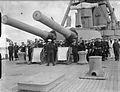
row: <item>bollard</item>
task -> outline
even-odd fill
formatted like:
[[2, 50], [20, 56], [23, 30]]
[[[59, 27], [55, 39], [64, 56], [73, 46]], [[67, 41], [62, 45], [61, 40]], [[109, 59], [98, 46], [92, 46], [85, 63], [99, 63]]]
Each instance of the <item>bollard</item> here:
[[78, 52], [79, 56], [79, 59], [78, 64], [87, 64], [88, 63], [86, 59], [86, 56], [87, 52], [85, 51], [80, 51]]
[[21, 63], [25, 63], [25, 61], [24, 57], [26, 53], [24, 52], [19, 52], [18, 55], [20, 64]]
[[8, 54], [5, 54], [5, 59], [8, 59]]
[[90, 56], [89, 59], [89, 70], [88, 74], [91, 76], [103, 76], [102, 63], [102, 57], [100, 56]]

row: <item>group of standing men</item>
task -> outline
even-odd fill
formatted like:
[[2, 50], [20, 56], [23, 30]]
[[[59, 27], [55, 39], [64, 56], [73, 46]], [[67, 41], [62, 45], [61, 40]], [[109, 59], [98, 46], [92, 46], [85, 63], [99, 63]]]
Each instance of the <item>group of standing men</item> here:
[[[114, 55], [115, 57], [115, 61], [119, 61], [119, 52], [120, 44], [119, 44], [117, 39], [114, 40], [114, 42], [110, 40], [110, 41], [98, 38], [97, 39], [88, 41], [86, 42], [83, 40], [80, 41], [82, 42], [77, 42], [77, 40], [75, 39], [73, 39], [73, 43], [69, 46], [72, 47], [72, 53], [74, 62], [78, 62], [79, 60], [78, 51], [87, 51], [87, 56], [86, 56], [88, 63], [89, 61], [89, 56], [102, 56], [102, 61], [106, 60], [111, 53], [111, 48], [113, 48]], [[16, 61], [18, 58], [18, 51], [25, 53], [26, 53], [26, 47], [27, 49], [27, 54], [30, 62], [32, 60], [32, 56], [33, 48], [36, 47], [35, 42], [33, 46], [29, 40], [27, 45], [25, 45], [23, 41], [21, 45], [22, 46], [18, 46], [16, 42], [14, 45], [10, 43], [8, 48], [9, 52], [9, 59], [10, 61], [13, 60], [13, 54]], [[55, 40], [48, 39], [46, 43], [46, 44], [43, 45], [45, 50], [47, 62], [47, 65], [48, 67], [51, 61], [54, 67], [56, 59], [57, 54], [58, 46], [54, 41]], [[26, 54], [24, 54], [24, 60], [26, 60]], [[109, 45], [112, 44], [112, 47]]]
[[31, 56], [32, 50], [31, 46], [29, 46], [29, 42], [27, 46], [26, 46], [23, 41], [21, 44], [21, 46], [18, 46], [16, 42], [14, 43], [16, 44], [11, 43], [10, 42], [8, 47], [9, 55], [9, 61], [13, 61], [14, 57], [16, 61], [17, 60], [19, 59], [18, 54], [18, 52], [20, 52], [24, 53], [24, 60], [26, 60], [26, 53], [25, 55], [26, 51], [26, 48], [28, 48], [28, 52], [29, 62], [31, 60]]
[[[81, 51], [87, 51], [87, 53], [86, 58], [89, 63], [89, 56], [102, 56], [102, 61], [103, 61], [107, 60], [109, 56], [111, 56], [114, 52], [115, 61], [119, 61], [119, 57], [120, 51], [119, 53], [120, 45], [118, 41], [118, 39], [114, 39], [114, 41], [112, 40], [108, 40], [99, 38], [95, 38], [97, 39], [91, 40], [86, 42], [82, 40], [82, 41], [77, 43], [76, 40], [74, 40], [71, 46], [72, 48], [72, 50], [74, 62], [77, 62], [79, 59], [78, 52]], [[111, 51], [112, 50], [114, 51]]]
[[16, 61], [18, 58], [18, 53], [17, 55], [19, 48], [16, 42], [14, 46], [13, 43], [9, 43], [8, 49], [9, 53], [9, 61], [13, 61], [14, 57]]

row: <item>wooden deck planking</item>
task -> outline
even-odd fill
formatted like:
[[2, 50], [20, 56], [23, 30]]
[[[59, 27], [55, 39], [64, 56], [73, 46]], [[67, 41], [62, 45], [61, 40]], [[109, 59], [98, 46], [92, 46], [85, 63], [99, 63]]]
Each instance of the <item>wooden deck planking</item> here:
[[[74, 92], [72, 90], [74, 90], [75, 87], [78, 82], [78, 81], [76, 81], [76, 79], [74, 80], [74, 82], [71, 83], [71, 85], [70, 84], [68, 88], [67, 87], [65, 91], [63, 91], [63, 92]], [[73, 85], [74, 84], [74, 85]], [[61, 92], [62, 92], [62, 91]]]
[[[99, 90], [100, 80], [94, 80], [94, 83], [90, 90], [86, 91], [88, 92], [90, 91], [93, 92], [99, 92]], [[91, 86], [90, 84], [89, 86]], [[88, 88], [89, 90], [89, 87]], [[93, 91], [93, 89], [94, 89], [94, 90]]]
[[76, 92], [83, 92], [84, 88], [85, 88], [89, 81], [90, 80], [86, 80], [83, 79], [79, 81], [82, 81], [82, 83], [76, 90]]
[[[77, 89], [72, 89], [75, 91], [73, 92], [77, 92], [78, 89], [81, 88], [82, 84], [83, 86], [84, 84], [83, 78], [82, 80], [79, 80], [78, 85], [79, 86], [75, 88]], [[74, 84], [73, 83], [73, 85], [74, 85]]]
[[79, 87], [82, 82], [78, 79], [76, 79], [76, 84], [74, 86], [74, 83], [72, 89], [70, 89], [70, 92], [75, 92], [75, 90]]
[[[60, 87], [60, 89], [61, 90], [56, 92], [61, 92], [61, 91], [64, 92], [68, 92], [66, 91], [71, 92], [72, 92], [74, 89], [74, 92], [78, 92], [76, 91], [81, 92], [89, 92], [91, 90], [93, 92], [95, 91], [96, 92], [95, 90], [97, 90], [99, 92], [108, 91], [112, 91], [108, 89], [111, 88], [110, 86], [107, 86], [108, 87], [106, 90], [106, 86], [106, 85], [111, 83], [111, 85], [113, 88], [114, 84], [111, 82], [114, 82], [110, 80], [112, 79], [106, 80], [94, 80], [80, 79], [80, 81], [79, 82], [75, 82], [75, 80], [71, 82], [74, 82], [71, 84], [70, 82], [68, 86], [67, 83], [64, 87], [63, 89], [62, 87], [62, 91]], [[75, 78], [74, 74], [76, 74], [76, 78], [78, 74], [76, 73], [81, 73], [84, 71], [79, 71], [77, 72], [73, 71], [74, 73], [71, 72], [72, 75], [69, 76], [68, 74], [69, 78], [68, 76], [69, 79], [73, 78]], [[114, 75], [112, 74], [111, 73], [112, 76], [111, 77]], [[110, 65], [109, 68], [111, 68]], [[79, 68], [78, 70], [80, 70]], [[84, 70], [83, 68], [82, 70]], [[71, 80], [67, 80], [69, 81]], [[70, 91], [71, 89], [72, 91]], [[86, 72], [86, 69], [85, 70]], [[116, 85], [116, 82], [115, 83]]]
[[[16, 84], [18, 80], [30, 75], [36, 74], [40, 72], [46, 72], [44, 71], [55, 72], [65, 72], [66, 76], [64, 81], [57, 86], [48, 92], [120, 92], [120, 62], [115, 61], [113, 60], [109, 60], [111, 61], [107, 61], [103, 62], [103, 67], [105, 71], [106, 72], [110, 75], [109, 76], [108, 80], [97, 80], [83, 79], [79, 79], [80, 74], [85, 73], [87, 70], [88, 72], [89, 66], [87, 65], [79, 65], [75, 64], [67, 65], [59, 65], [59, 64], [55, 66], [50, 66], [48, 67], [44, 65], [35, 65], [37, 64], [29, 65], [12, 65], [7, 68], [8, 69], [7, 74], [6, 72], [7, 78], [5, 82], [8, 83], [9, 81], [9, 86], [7, 83], [6, 85], [7, 89], [11, 90], [11, 88], [16, 85]], [[10, 70], [9, 69], [9, 68], [13, 68]], [[9, 71], [11, 72], [9, 74]], [[18, 77], [17, 75], [18, 73]], [[11, 92], [13, 91], [9, 91]], [[14, 69], [15, 68], [17, 69]]]
[[84, 85], [78, 90], [81, 92], [86, 91], [88, 87], [88, 85], [91, 81], [87, 79], [86, 78], [86, 82], [84, 79]]
[[[91, 90], [93, 89], [96, 83], [96, 80], [93, 81], [94, 80], [90, 81], [90, 83], [91, 85], [88, 86], [87, 89], [89, 89], [88, 92], [90, 91], [92, 92]], [[87, 90], [85, 89], [83, 91], [80, 91], [83, 92], [84, 91], [84, 92], [87, 92]], [[94, 92], [94, 91], [93, 92]]]
[[118, 92], [118, 80], [119, 82], [118, 77], [118, 63], [115, 63], [114, 67], [113, 68], [113, 76], [114, 74], [113, 79], [113, 92]]
[[[83, 72], [88, 71], [88, 68], [86, 66], [88, 66], [88, 65], [79, 65], [82, 66], [82, 68], [80, 68], [78, 74], [75, 75], [78, 75], [77, 78], [79, 82], [78, 82], [79, 83], [77, 87], [73, 87], [73, 89], [71, 89], [75, 91], [78, 88], [81, 86], [85, 85], [85, 83], [87, 84], [87, 82], [88, 80], [79, 79], [80, 74], [82, 74]], [[76, 86], [73, 83], [72, 86]], [[86, 82], [83, 81], [86, 81]], [[85, 70], [83, 71], [83, 70]], [[84, 67], [84, 68], [83, 68]], [[76, 92], [77, 92], [77, 91]]]
[[[66, 80], [64, 81], [64, 85], [62, 85], [60, 84], [58, 87], [52, 90], [50, 92], [61, 92], [68, 89], [67, 88], [69, 88], [71, 85], [74, 84], [75, 78], [76, 78], [78, 71], [76, 71], [76, 67], [74, 67], [73, 66], [67, 69], [67, 71], [66, 71], [67, 73], [66, 73]], [[71, 75], [72, 72], [72, 75]], [[65, 81], [66, 81], [66, 82]], [[61, 85], [61, 86], [60, 86]]]
[[[56, 92], [66, 92], [66, 90], [71, 91], [69, 90], [74, 90], [75, 86], [74, 84], [75, 84], [76, 82], [78, 87], [79, 85], [75, 79], [78, 79], [79, 81], [78, 77], [79, 79], [79, 76], [83, 69], [83, 66], [82, 69], [79, 65], [75, 66], [70, 68], [72, 69], [69, 69], [69, 73], [68, 71], [66, 75], [68, 76], [66, 78], [68, 79], [65, 81], [70, 81], [64, 85], [64, 89], [63, 87], [57, 88], [57, 90], [56, 91], [54, 90], [53, 92], [55, 91]], [[88, 69], [84, 67], [85, 69], [84, 70]], [[58, 91], [58, 90], [59, 90], [60, 91]]]
[[100, 87], [99, 89], [100, 81], [102, 80], [97, 80], [97, 84], [94, 86], [96, 86], [95, 90], [97, 91], [95, 92], [99, 92]]
[[70, 81], [65, 85], [64, 86], [64, 87], [59, 89], [57, 92], [66, 92], [67, 89], [68, 91], [68, 87], [69, 89], [73, 82], [74, 84], [75, 80], [76, 79], [74, 79]]
[[[114, 60], [113, 62], [107, 62], [112, 64], [108, 64], [108, 66], [106, 66], [107, 68], [106, 67], [107, 71], [105, 72], [108, 72], [110, 77], [109, 76], [108, 80], [94, 80], [82, 79], [81, 78], [79, 82], [75, 82], [73, 81], [72, 85], [70, 82], [70, 85], [68, 85], [63, 89], [57, 92], [72, 92], [74, 90], [74, 92], [90, 92], [88, 91], [97, 92], [108, 92], [108, 91], [112, 92], [113, 91], [118, 92], [118, 87], [115, 86], [118, 81], [119, 84], [118, 79], [118, 73], [115, 72], [119, 69], [115, 69], [116, 66], [113, 64]], [[69, 75], [70, 80], [73, 75], [74, 76], [75, 73], [72, 75], [71, 76], [71, 77]], [[82, 71], [79, 72], [82, 73]], [[77, 71], [76, 74], [77, 76]], [[78, 70], [80, 70], [79, 68]], [[84, 70], [83, 68], [82, 70]], [[72, 91], [70, 91], [71, 89]], [[86, 69], [85, 70], [86, 72]]]

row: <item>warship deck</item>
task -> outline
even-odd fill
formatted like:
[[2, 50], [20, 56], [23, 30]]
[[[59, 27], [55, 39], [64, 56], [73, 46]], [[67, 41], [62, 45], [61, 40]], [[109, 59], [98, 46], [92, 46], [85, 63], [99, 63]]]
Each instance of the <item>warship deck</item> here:
[[58, 64], [55, 66], [49, 65], [51, 66], [46, 66], [45, 64], [41, 65], [37, 64], [33, 64], [29, 65], [25, 64], [15, 64], [19, 61], [12, 61], [12, 62], [5, 60], [2, 61], [2, 78], [0, 81], [0, 92], [18, 92], [17, 87], [17, 85], [18, 81], [23, 79], [28, 76], [31, 76], [37, 74], [41, 72], [60, 72], [65, 73], [65, 80], [57, 86], [49, 91], [50, 92], [120, 92], [120, 63], [119, 61], [115, 61], [112, 59], [110, 59], [104, 62], [103, 63], [103, 67], [104, 71], [108, 74], [108, 79], [104, 80], [100, 80], [84, 79], [79, 79], [79, 76], [88, 71], [89, 69], [89, 68], [88, 64], [82, 65], [80, 65], [73, 63], [69, 65], [63, 64]]

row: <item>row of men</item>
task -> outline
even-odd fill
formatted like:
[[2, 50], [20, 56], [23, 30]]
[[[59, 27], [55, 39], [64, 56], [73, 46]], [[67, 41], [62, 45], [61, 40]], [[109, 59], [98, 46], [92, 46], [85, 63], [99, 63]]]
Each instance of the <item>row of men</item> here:
[[[41, 40], [35, 39], [35, 41], [29, 40], [27, 42], [27, 44], [26, 44], [23, 42], [22, 41], [20, 46], [16, 44], [18, 43], [16, 41], [13, 45], [13, 42], [10, 42], [8, 47], [9, 55], [9, 61], [13, 61], [13, 59], [14, 57], [16, 61], [18, 58], [18, 52], [22, 52], [27, 53], [25, 54], [24, 58], [26, 61], [26, 54], [28, 55], [29, 61], [31, 61], [32, 57], [33, 48], [39, 48], [44, 47], [47, 42], [46, 42], [43, 40]], [[64, 41], [58, 41], [56, 42], [57, 46], [59, 46], [63, 47], [64, 45]]]
[[[97, 38], [97, 39], [89, 41], [85, 43], [84, 42], [76, 44], [76, 42], [75, 40], [73, 44], [75, 45], [72, 45], [73, 49], [73, 54], [75, 58], [76, 56], [76, 61], [75, 59], [76, 63], [79, 59], [78, 55], [78, 51], [81, 51], [80, 48], [81, 50], [81, 46], [82, 46], [83, 49], [82, 50], [87, 51], [87, 58], [86, 56], [88, 62], [89, 60], [89, 56], [102, 56], [102, 61], [106, 60], [108, 57], [109, 56], [111, 55], [111, 57], [114, 52], [115, 60], [115, 61], [119, 61], [119, 51], [120, 45], [118, 39], [114, 39], [114, 41], [112, 40], [108, 40]], [[84, 45], [80, 45], [78, 44], [82, 44]], [[77, 58], [78, 56], [78, 60]]]
[[[89, 56], [102, 56], [102, 58], [103, 62], [106, 58], [107, 59], [109, 53], [110, 55], [110, 48], [111, 50], [108, 40], [102, 40], [98, 38], [96, 40], [92, 40], [86, 41], [82, 40], [78, 42], [74, 39], [72, 44], [70, 45], [72, 48], [72, 53], [74, 61], [75, 62], [77, 62], [79, 59], [78, 55], [78, 51], [86, 51], [87, 49], [87, 61], [89, 61]], [[34, 46], [36, 49], [36, 45], [35, 44], [33, 45], [29, 40], [27, 45], [23, 44], [25, 43], [23, 41], [22, 44], [20, 47], [15, 43], [14, 47], [13, 44], [10, 44], [9, 48], [8, 46], [9, 54], [9, 59], [10, 61], [13, 60], [13, 51], [14, 53], [15, 61], [18, 57], [18, 50], [22, 51], [20, 52], [25, 52], [26, 54], [26, 47], [27, 49], [27, 54], [30, 62], [32, 59], [32, 54]], [[44, 47], [47, 54], [46, 53], [47, 57], [47, 61], [48, 63], [49, 61], [48, 66], [50, 62], [52, 62], [54, 66], [55, 57], [57, 53], [57, 47], [60, 46], [64, 46], [63, 42], [59, 43], [59, 44], [54, 41], [53, 41], [50, 39], [48, 39], [48, 42], [44, 44], [42, 44], [42, 47]], [[115, 60], [119, 60], [119, 44], [117, 39], [116, 38], [113, 44], [113, 47], [115, 56]], [[26, 60], [26, 55], [25, 53], [24, 59]]]

